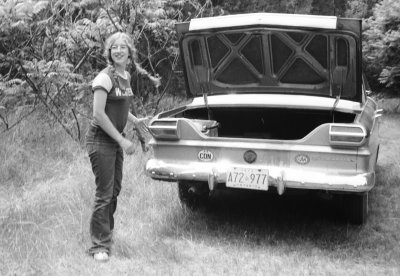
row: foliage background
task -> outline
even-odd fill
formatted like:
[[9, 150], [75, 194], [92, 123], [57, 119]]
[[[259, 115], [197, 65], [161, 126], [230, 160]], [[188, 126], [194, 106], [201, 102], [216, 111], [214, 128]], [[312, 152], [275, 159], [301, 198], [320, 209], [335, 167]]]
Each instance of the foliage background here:
[[364, 18], [364, 53], [367, 76], [374, 90], [380, 91], [384, 88], [397, 92], [400, 84], [400, 3], [396, 0], [331, 0], [281, 0], [277, 1], [243, 0], [224, 1], [220, 0], [116, 0], [110, 1], [100, 0], [68, 1], [54, 0], [1, 0], [0, 8], [0, 131], [6, 131], [11, 129], [33, 113], [39, 111], [52, 124], [60, 124], [69, 136], [79, 141], [91, 112], [90, 107], [91, 102], [90, 83], [93, 78], [106, 64], [102, 54], [102, 48], [105, 38], [119, 29], [132, 35], [136, 43], [140, 64], [150, 72], [162, 76], [162, 86], [158, 89], [153, 88], [147, 79], [135, 74], [134, 68], [130, 68], [136, 93], [137, 112], [141, 115], [153, 115], [162, 109], [162, 98], [166, 96], [181, 98], [185, 96], [174, 24], [180, 21], [186, 21], [192, 18], [257, 11], [331, 15]]

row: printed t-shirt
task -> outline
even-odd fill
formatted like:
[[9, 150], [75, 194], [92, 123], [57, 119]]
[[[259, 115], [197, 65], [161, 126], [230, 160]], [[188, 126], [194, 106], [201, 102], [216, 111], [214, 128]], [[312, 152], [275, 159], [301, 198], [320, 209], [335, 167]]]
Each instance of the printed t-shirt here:
[[[132, 90], [130, 86], [130, 77], [129, 73], [125, 71], [126, 79], [116, 74], [118, 76], [114, 79], [113, 75], [111, 72], [110, 67], [107, 67], [100, 72], [95, 78], [92, 83], [92, 90], [93, 92], [98, 89], [103, 90], [107, 93], [107, 98], [105, 108], [105, 113], [110, 119], [113, 124], [120, 133], [124, 130], [128, 118], [129, 108], [133, 98], [133, 94]], [[93, 119], [93, 124], [98, 126], [98, 123]]]

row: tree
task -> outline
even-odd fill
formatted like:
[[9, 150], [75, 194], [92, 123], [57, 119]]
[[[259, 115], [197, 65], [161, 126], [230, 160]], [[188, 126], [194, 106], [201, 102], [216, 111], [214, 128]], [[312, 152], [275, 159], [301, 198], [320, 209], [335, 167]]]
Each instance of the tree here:
[[364, 33], [365, 36], [364, 40], [363, 51], [365, 58], [367, 72], [371, 80], [377, 79], [380, 83], [372, 82], [375, 85], [382, 85], [396, 90], [397, 92], [400, 87], [400, 2], [396, 0], [384, 0], [376, 5], [373, 10], [373, 15], [365, 21], [366, 25]]
[[[170, 86], [176, 76], [172, 73], [177, 65], [178, 55], [177, 42], [174, 25], [178, 21], [186, 20], [192, 17], [212, 15], [213, 11], [211, 1], [200, 2], [196, 0], [151, 0], [147, 1], [133, 0], [115, 0], [111, 1], [99, 0], [53, 0], [49, 1], [29, 0], [6, 0], [0, 2], [0, 119], [4, 129], [10, 129], [26, 116], [39, 109], [44, 110], [50, 115], [51, 120], [59, 123], [72, 138], [79, 140], [81, 135], [79, 122], [81, 117], [86, 118], [89, 111], [90, 82], [98, 71], [104, 67], [105, 61], [102, 55], [102, 49], [105, 38], [115, 31], [125, 31], [133, 36], [138, 52], [139, 61], [145, 69], [154, 74], [160, 74], [163, 79], [161, 90], [154, 90], [147, 80], [136, 75], [132, 67], [132, 85], [142, 92], [137, 95], [139, 100], [144, 101], [143, 106], [150, 106], [158, 103], [160, 98], [168, 91], [174, 91]], [[16, 110], [21, 108], [25, 111], [15, 118]]]
[[347, 1], [345, 15], [347, 17], [362, 18], [366, 18], [371, 16], [372, 14], [372, 8], [376, 3], [379, 0], [349, 0], [351, 1]]
[[294, 0], [265, 1], [259, 0], [237, 0], [229, 1], [213, 0], [213, 5], [216, 6], [221, 7], [226, 13], [231, 14], [249, 12], [247, 13], [256, 12], [267, 12], [280, 13], [278, 12], [287, 13], [309, 13], [309, 9], [310, 10], [308, 1]]
[[330, 1], [322, 0], [313, 0], [311, 4], [311, 14], [322, 15], [327, 15], [344, 16], [346, 9], [346, 5], [347, 1], [345, 0], [328, 0]]

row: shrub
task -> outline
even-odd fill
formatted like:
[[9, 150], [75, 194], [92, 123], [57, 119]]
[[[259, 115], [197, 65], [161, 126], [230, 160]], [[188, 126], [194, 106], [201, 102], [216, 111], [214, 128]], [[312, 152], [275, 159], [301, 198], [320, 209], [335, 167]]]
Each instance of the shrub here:
[[371, 85], [376, 86], [385, 86], [395, 90], [400, 89], [400, 2], [397, 0], [384, 0], [373, 7], [373, 15], [366, 20], [365, 19], [364, 41], [363, 50], [366, 66], [366, 71], [370, 79], [375, 79], [380, 82], [372, 82]]

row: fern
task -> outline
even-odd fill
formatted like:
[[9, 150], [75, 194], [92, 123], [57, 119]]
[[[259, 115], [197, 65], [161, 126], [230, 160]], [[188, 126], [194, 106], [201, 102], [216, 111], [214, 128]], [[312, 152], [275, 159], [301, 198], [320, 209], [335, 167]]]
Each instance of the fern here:
[[178, 7], [183, 7], [185, 4], [186, 3], [190, 1], [184, 0], [175, 0], [177, 1], [172, 1], [171, 5]]
[[154, 16], [158, 18], [166, 17], [165, 16], [165, 10], [160, 8], [156, 9], [154, 12]]
[[23, 83], [24, 81], [20, 79], [13, 79], [3, 82], [6, 88], [7, 87], [11, 87], [15, 85], [19, 85]]
[[26, 1], [22, 1], [21, 3], [17, 3], [14, 8], [15, 13], [18, 18], [30, 19], [32, 16], [37, 14], [43, 10], [48, 6], [49, 1], [33, 1], [30, 0]]
[[47, 8], [47, 7], [49, 3], [49, 1], [38, 1], [35, 5], [34, 3], [33, 10], [33, 14], [37, 14], [39, 13], [46, 8]]

